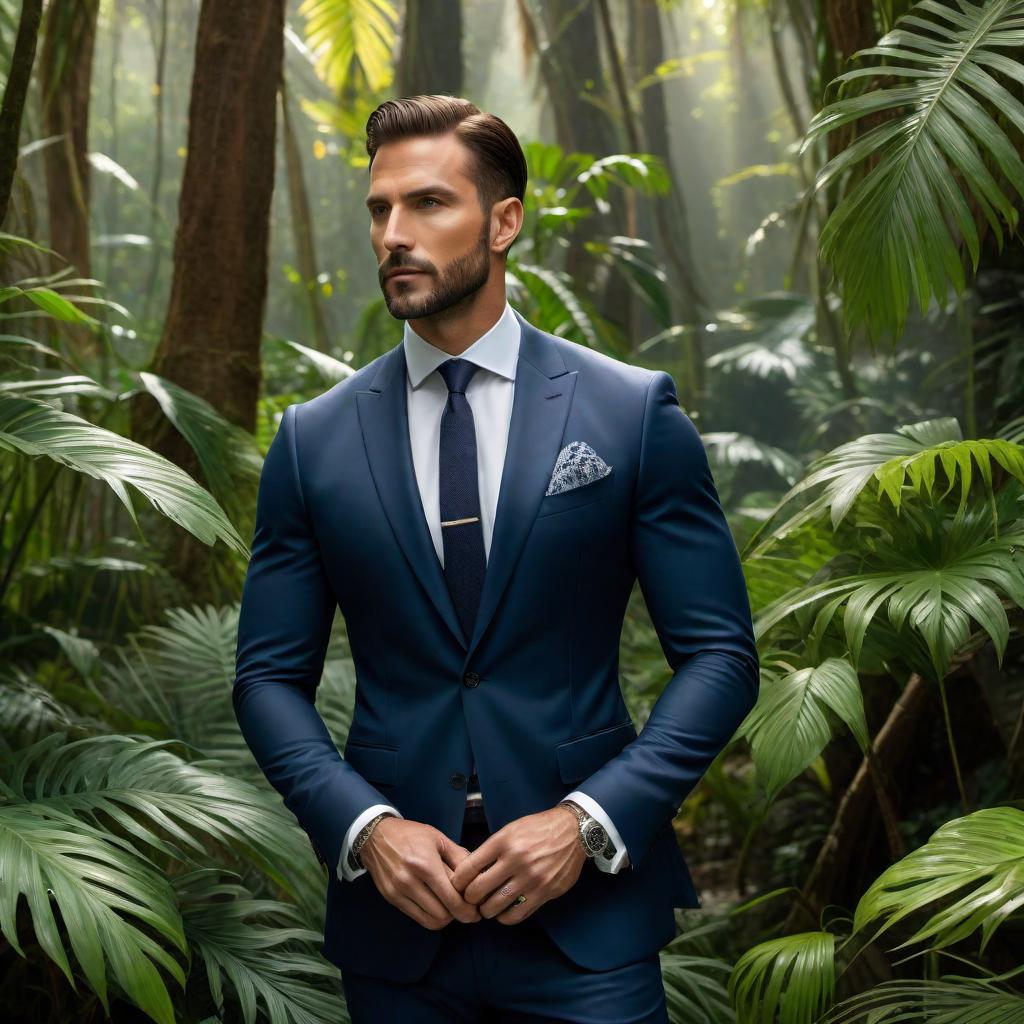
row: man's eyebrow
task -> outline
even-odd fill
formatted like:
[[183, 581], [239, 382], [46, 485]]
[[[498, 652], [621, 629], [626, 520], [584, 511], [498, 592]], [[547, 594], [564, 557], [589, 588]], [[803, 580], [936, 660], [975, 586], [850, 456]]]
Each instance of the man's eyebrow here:
[[[459, 194], [454, 190], [442, 184], [432, 184], [407, 191], [401, 195], [403, 199], [409, 200], [428, 195], [436, 195], [453, 201], [459, 199]], [[365, 203], [368, 207], [387, 200], [383, 195], [371, 194], [365, 198]]]

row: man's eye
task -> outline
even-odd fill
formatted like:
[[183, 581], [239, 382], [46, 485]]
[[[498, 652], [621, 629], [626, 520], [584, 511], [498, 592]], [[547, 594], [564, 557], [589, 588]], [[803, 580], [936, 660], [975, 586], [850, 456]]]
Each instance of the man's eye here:
[[422, 197], [420, 202], [430, 202], [437, 203], [437, 200], [431, 197]]

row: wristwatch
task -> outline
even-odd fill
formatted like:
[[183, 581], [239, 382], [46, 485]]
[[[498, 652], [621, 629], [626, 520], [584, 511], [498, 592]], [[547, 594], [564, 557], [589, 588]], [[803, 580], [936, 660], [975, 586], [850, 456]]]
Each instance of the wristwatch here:
[[559, 801], [570, 808], [577, 817], [579, 824], [579, 832], [582, 844], [587, 857], [592, 859], [600, 855], [605, 859], [610, 859], [614, 856], [615, 848], [604, 826], [577, 803], [571, 800]]
[[392, 816], [390, 811], [382, 811], [363, 826], [351, 845], [348, 856], [348, 865], [353, 871], [363, 869], [360, 853], [363, 847], [368, 840], [376, 824], [383, 818], [387, 816]]

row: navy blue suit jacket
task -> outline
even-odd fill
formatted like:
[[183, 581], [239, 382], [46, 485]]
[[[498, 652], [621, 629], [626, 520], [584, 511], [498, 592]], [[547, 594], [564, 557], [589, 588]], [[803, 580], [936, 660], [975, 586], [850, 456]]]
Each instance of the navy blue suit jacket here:
[[[671, 375], [626, 364], [540, 330], [516, 313], [522, 332], [508, 442], [486, 575], [473, 637], [464, 639], [420, 505], [408, 437], [404, 349], [400, 343], [325, 393], [286, 410], [261, 472], [252, 553], [242, 596], [233, 697], [238, 724], [259, 765], [330, 868], [322, 953], [337, 966], [399, 981], [422, 977], [441, 938], [384, 900], [369, 872], [345, 882], [335, 872], [343, 837], [356, 816], [374, 802], [393, 803], [407, 819], [427, 822], [458, 842], [467, 795], [450, 780], [456, 772], [468, 777], [474, 756], [490, 828], [551, 807], [575, 787], [594, 797], [610, 815], [627, 847], [631, 865], [612, 875], [587, 862], [575, 886], [533, 914], [569, 958], [590, 969], [614, 968], [659, 950], [676, 935], [673, 908], [701, 906], [671, 823], [681, 804], [753, 706], [758, 692], [758, 662], [744, 577], [698, 432], [679, 406]], [[619, 684], [619, 642], [627, 600], [638, 578], [672, 675], [638, 736]], [[341, 608], [358, 679], [354, 715], [343, 753], [339, 753], [314, 705], [333, 616]], [[571, 440], [584, 440], [613, 468], [604, 478], [566, 492], [544, 495], [559, 451]]]

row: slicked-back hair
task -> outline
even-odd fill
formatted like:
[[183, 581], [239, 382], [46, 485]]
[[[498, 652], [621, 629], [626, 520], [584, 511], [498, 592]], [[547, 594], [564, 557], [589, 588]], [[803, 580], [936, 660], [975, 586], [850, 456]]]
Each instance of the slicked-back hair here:
[[418, 136], [439, 136], [452, 132], [471, 153], [467, 173], [476, 181], [478, 200], [485, 216], [489, 215], [494, 203], [511, 196], [524, 200], [527, 177], [526, 159], [517, 137], [501, 118], [483, 111], [466, 99], [445, 94], [429, 94], [386, 100], [369, 115], [366, 126], [366, 151], [370, 158], [370, 168], [379, 147], [385, 143]]

